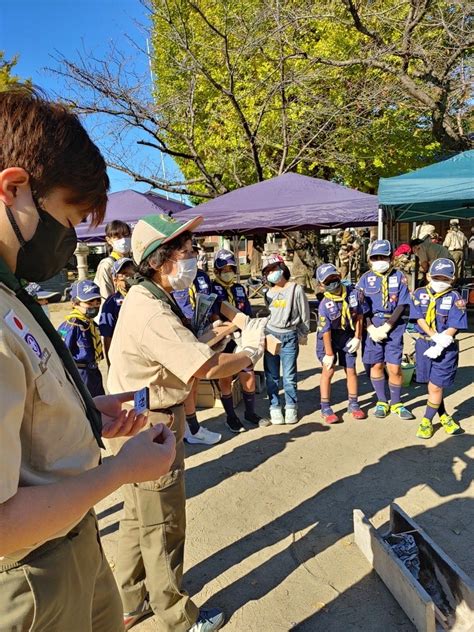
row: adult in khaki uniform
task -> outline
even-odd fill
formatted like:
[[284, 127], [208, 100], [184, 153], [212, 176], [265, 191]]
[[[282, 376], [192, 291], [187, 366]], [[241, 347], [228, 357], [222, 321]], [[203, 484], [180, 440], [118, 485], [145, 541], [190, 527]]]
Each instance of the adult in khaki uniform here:
[[460, 228], [458, 219], [450, 219], [450, 227], [444, 240], [443, 245], [448, 249], [455, 264], [456, 274], [457, 280], [463, 277], [463, 270], [464, 252], [468, 242], [467, 238]]
[[136, 225], [132, 237], [133, 256], [142, 276], [130, 290], [122, 305], [109, 355], [111, 362], [108, 382], [109, 390], [134, 389], [136, 385], [147, 385], [150, 390], [150, 422], [167, 420], [176, 437], [177, 447], [175, 460], [168, 475], [151, 483], [125, 486], [123, 491], [124, 501], [124, 517], [120, 524], [116, 573], [125, 611], [124, 619], [127, 628], [153, 610], [160, 623], [161, 632], [208, 632], [221, 628], [224, 618], [220, 609], [199, 610], [181, 587], [185, 536], [184, 441], [185, 416], [183, 402], [191, 391], [195, 377], [211, 379], [233, 375], [253, 364], [264, 352], [264, 319], [252, 319], [241, 334], [241, 351], [233, 354], [220, 353], [199, 342], [183, 322], [184, 318], [170, 292], [190, 287], [197, 271], [196, 254], [193, 250], [190, 230], [201, 223], [200, 216], [184, 224], [163, 215], [142, 218]]
[[80, 378], [75, 363], [38, 302], [26, 292], [23, 281], [44, 281], [62, 269], [76, 247], [75, 225], [92, 212], [97, 223], [104, 215], [108, 181], [104, 160], [77, 119], [69, 110], [38, 97], [28, 88], [18, 87], [0, 93], [0, 243], [0, 400], [3, 408], [0, 423], [0, 625], [2, 632], [24, 631], [115, 632], [123, 629], [119, 594], [101, 547], [93, 505], [126, 482], [148, 480], [167, 472], [174, 457], [174, 439], [162, 425], [129, 441], [119, 456], [100, 465], [101, 436], [129, 435], [143, 428], [146, 419], [121, 410], [121, 402], [130, 400], [132, 393], [92, 399]]
[[421, 273], [426, 274], [432, 262], [439, 258], [447, 258], [452, 260], [452, 255], [445, 246], [432, 242], [429, 236], [422, 240], [417, 238], [410, 241], [410, 246], [413, 252], [418, 257]]

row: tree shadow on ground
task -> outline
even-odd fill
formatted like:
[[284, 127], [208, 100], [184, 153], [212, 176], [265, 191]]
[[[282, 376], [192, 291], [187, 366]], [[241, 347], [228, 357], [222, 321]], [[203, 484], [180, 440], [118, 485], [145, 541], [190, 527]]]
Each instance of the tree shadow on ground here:
[[186, 469], [186, 498], [190, 499], [218, 485], [235, 474], [239, 474], [243, 472], [251, 472], [271, 458], [284, 451], [287, 446], [300, 438], [304, 438], [316, 432], [323, 432], [331, 429], [327, 426], [315, 422], [291, 426], [286, 426], [287, 432], [276, 434], [261, 435], [255, 440], [238, 445], [230, 453], [220, 456], [214, 460], [197, 466]]
[[[186, 574], [186, 583], [192, 593], [200, 591], [210, 578], [222, 575], [245, 559], [302, 531], [309, 529], [298, 542], [299, 549], [298, 560], [292, 555], [291, 544], [271, 556], [262, 564], [213, 595], [213, 601], [223, 607], [229, 616], [250, 601], [261, 599], [281, 583], [302, 564], [315, 557], [353, 531], [352, 520], [352, 509], [361, 508], [369, 518], [398, 498], [402, 497], [415, 486], [426, 485], [443, 497], [466, 491], [473, 479], [474, 461], [467, 454], [474, 444], [474, 437], [467, 434], [449, 438], [437, 445], [422, 444], [394, 450], [381, 457], [379, 461], [363, 468], [360, 472], [343, 478], [333, 483], [302, 503], [258, 529], [227, 546], [193, 567]], [[465, 461], [466, 466], [458, 480], [452, 469], [454, 460], [460, 458]]]
[[[374, 570], [346, 590], [324, 607], [289, 629], [293, 632], [313, 632], [318, 629], [327, 632], [338, 632], [344, 630], [379, 630], [381, 626], [373, 616], [372, 611], [377, 613], [389, 611], [392, 625], [400, 632], [411, 631], [415, 629]], [[416, 521], [428, 534], [462, 569], [469, 577], [474, 575], [474, 558], [470, 553], [474, 547], [474, 534], [472, 527], [474, 516], [474, 500], [470, 498], [457, 498], [449, 501], [413, 517]], [[378, 531], [383, 535], [388, 529], [388, 525]]]

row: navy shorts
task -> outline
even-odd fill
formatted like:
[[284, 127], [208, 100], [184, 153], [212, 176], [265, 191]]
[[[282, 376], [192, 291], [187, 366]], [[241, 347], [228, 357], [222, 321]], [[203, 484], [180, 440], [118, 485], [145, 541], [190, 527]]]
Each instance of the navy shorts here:
[[459, 346], [456, 340], [446, 349], [442, 353], [437, 359], [431, 359], [423, 355], [428, 348], [434, 346], [435, 343], [426, 339], [420, 338], [416, 340], [415, 348], [416, 360], [416, 381], [420, 383], [431, 383], [441, 388], [446, 388], [450, 386], [454, 383], [458, 365], [459, 353]]
[[[356, 354], [347, 351], [347, 343], [351, 340], [352, 336], [345, 331], [333, 330], [332, 333], [332, 346], [336, 359], [335, 364], [346, 368], [355, 368], [356, 364]], [[318, 335], [316, 349], [316, 353], [318, 360], [322, 363], [323, 358], [325, 355], [323, 340]]]
[[85, 369], [79, 368], [78, 370], [81, 377], [83, 381], [87, 387], [92, 397], [94, 397], [105, 394], [102, 378], [101, 371], [97, 368], [89, 369]]
[[[373, 365], [379, 363], [388, 363], [396, 365], [401, 365], [403, 353], [403, 336], [406, 326], [404, 322], [396, 325], [389, 333], [387, 338], [381, 342], [374, 342], [368, 334], [363, 352], [363, 361], [364, 365]], [[377, 326], [380, 324], [373, 323]]]

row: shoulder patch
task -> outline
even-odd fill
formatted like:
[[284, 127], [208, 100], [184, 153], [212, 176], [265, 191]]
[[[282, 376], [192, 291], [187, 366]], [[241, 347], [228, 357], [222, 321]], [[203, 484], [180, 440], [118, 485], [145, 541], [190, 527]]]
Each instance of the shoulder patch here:
[[465, 310], [466, 308], [466, 301], [463, 299], [461, 298], [455, 301], [455, 305], [458, 309]]

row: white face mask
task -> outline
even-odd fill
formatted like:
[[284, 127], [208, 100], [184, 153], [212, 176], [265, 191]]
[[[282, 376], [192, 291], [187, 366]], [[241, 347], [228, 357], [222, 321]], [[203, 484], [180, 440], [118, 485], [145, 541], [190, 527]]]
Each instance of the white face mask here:
[[231, 283], [236, 278], [236, 274], [233, 272], [224, 272], [220, 275], [222, 280], [226, 283]]
[[280, 270], [274, 270], [268, 274], [267, 278], [269, 282], [275, 284], [279, 282], [282, 277], [284, 271]]
[[177, 265], [177, 273], [174, 275], [168, 275], [169, 282], [172, 288], [177, 291], [189, 288], [192, 284], [197, 274], [197, 262], [195, 258], [175, 261]]
[[389, 261], [377, 260], [379, 261], [374, 261], [370, 264], [373, 271], [374, 269], [374, 271], [382, 274], [388, 270], [390, 266], [390, 262]]
[[112, 241], [112, 247], [114, 251], [120, 254], [129, 254], [131, 247], [131, 238], [129, 237], [118, 239]]
[[443, 281], [430, 281], [430, 286], [436, 294], [437, 293], [442, 292], [451, 288], [451, 284]]

